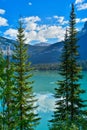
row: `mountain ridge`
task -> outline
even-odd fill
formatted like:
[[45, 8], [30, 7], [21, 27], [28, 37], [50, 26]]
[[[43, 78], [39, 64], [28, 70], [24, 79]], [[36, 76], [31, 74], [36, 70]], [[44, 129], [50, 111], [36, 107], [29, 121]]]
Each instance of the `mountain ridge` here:
[[[53, 44], [45, 43], [41, 42], [43, 43], [39, 43], [35, 45], [29, 45], [28, 50], [28, 54], [30, 55], [30, 59], [29, 59], [32, 63], [33, 64], [41, 64], [52, 63], [56, 63], [60, 62], [61, 59], [60, 58], [63, 46], [63, 41], [59, 42]], [[80, 59], [78, 60], [87, 60], [87, 22], [85, 22], [84, 26], [80, 32], [78, 34], [78, 44], [80, 47], [79, 46]], [[0, 37], [0, 47], [3, 48], [4, 51], [6, 51], [6, 46], [8, 46], [9, 45], [11, 50], [15, 49], [14, 48], [14, 44], [16, 41], [2, 37]]]

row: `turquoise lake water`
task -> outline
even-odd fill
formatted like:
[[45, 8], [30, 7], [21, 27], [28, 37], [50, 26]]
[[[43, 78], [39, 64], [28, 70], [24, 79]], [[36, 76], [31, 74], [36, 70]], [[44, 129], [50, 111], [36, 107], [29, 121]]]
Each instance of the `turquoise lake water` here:
[[[37, 104], [39, 105], [38, 112], [41, 118], [42, 118], [40, 122], [40, 125], [35, 128], [35, 130], [48, 130], [48, 120], [50, 120], [52, 116], [52, 113], [54, 109], [55, 104], [55, 100], [53, 96], [54, 92], [54, 88], [59, 87], [56, 84], [57, 81], [63, 78], [58, 74], [58, 71], [37, 71], [32, 74], [34, 74], [33, 76], [33, 80], [35, 81], [33, 85], [34, 91], [35, 92], [38, 99], [38, 100]], [[85, 71], [83, 72], [82, 73], [83, 78], [79, 81], [81, 85], [81, 89], [82, 87], [85, 91], [86, 89], [86, 93], [82, 95], [81, 94], [82, 98], [87, 99], [87, 72]]]
[[[57, 81], [63, 78], [58, 74], [58, 71], [37, 71], [33, 72], [33, 74], [32, 80], [34, 80], [35, 81], [33, 85], [33, 89], [36, 95], [37, 100], [38, 98], [37, 105], [39, 105], [38, 109], [37, 110], [39, 114], [39, 115], [42, 119], [40, 120], [40, 124], [34, 129], [36, 130], [48, 130], [48, 122], [51, 118], [52, 120], [52, 116], [55, 105], [55, 100], [54, 95], [53, 97], [55, 90], [54, 92], [54, 88], [59, 87], [56, 84]], [[83, 78], [79, 81], [81, 85], [81, 89], [82, 87], [85, 91], [86, 89], [86, 93], [82, 95], [81, 94], [82, 98], [87, 99], [87, 73], [85, 70], [83, 73], [82, 71]]]

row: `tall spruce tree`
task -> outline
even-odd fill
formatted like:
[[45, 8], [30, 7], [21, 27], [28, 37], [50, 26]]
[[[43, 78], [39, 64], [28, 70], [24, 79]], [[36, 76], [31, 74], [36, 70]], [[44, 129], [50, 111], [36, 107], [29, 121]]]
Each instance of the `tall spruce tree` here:
[[9, 52], [7, 48], [7, 55], [5, 56], [2, 52], [1, 50], [0, 59], [0, 69], [1, 67], [0, 72], [0, 101], [1, 105], [0, 118], [0, 130], [6, 130], [4, 129], [8, 130], [12, 130], [13, 126], [12, 128], [13, 122], [13, 116], [12, 112], [13, 114], [12, 109], [13, 104], [12, 99], [13, 90], [14, 82], [13, 75], [14, 73], [12, 65], [10, 62], [9, 57]]
[[78, 64], [78, 62], [77, 60], [79, 56], [78, 50], [77, 39], [76, 22], [76, 18], [74, 8], [74, 4], [72, 4], [72, 9], [70, 14], [69, 29], [69, 36], [67, 36], [67, 32], [66, 31], [64, 46], [62, 53], [62, 59], [60, 67], [60, 74], [61, 74], [63, 78], [60, 82], [59, 80], [58, 83], [59, 87], [57, 89], [56, 87], [56, 92], [55, 96], [57, 100], [56, 101], [56, 107], [54, 112], [53, 119], [49, 122], [51, 122], [51, 126], [50, 128], [51, 130], [55, 130], [59, 129], [61, 130], [65, 130], [65, 127], [63, 126], [66, 126], [66, 128], [72, 128], [74, 122], [76, 128], [80, 130], [80, 129], [85, 130], [87, 129], [87, 127], [85, 128], [84, 129], [84, 124], [86, 124], [87, 122], [86, 118], [87, 114], [86, 110], [82, 109], [87, 106], [83, 103], [86, 102], [80, 98], [82, 97], [80, 95], [84, 93], [85, 91], [80, 88], [80, 86], [79, 82], [78, 82], [81, 77], [80, 71], [81, 73], [81, 68]]
[[19, 20], [19, 24], [17, 38], [17, 43], [15, 44], [15, 48], [13, 57], [14, 61], [15, 76], [16, 82], [14, 92], [15, 92], [14, 99], [15, 108], [14, 111], [14, 117], [16, 122], [15, 123], [15, 129], [24, 130], [34, 130], [34, 127], [35, 129], [36, 125], [38, 125], [39, 121], [40, 117], [39, 119], [37, 112], [36, 114], [36, 110], [37, 106], [35, 106], [35, 102], [37, 101], [33, 92], [32, 85], [33, 82], [31, 80], [32, 74], [31, 72], [32, 68], [30, 66], [29, 58], [28, 54], [27, 50], [28, 52], [28, 46], [29, 45], [25, 44], [25, 39], [26, 41], [24, 31], [23, 24], [21, 20]]
[[14, 71], [13, 66], [10, 60], [10, 49], [8, 45], [7, 48], [7, 52], [5, 60], [6, 59], [5, 69], [4, 67], [5, 71], [4, 84], [4, 95], [3, 95], [5, 98], [5, 103], [4, 101], [5, 105], [5, 109], [4, 114], [5, 112], [5, 118], [4, 122], [5, 126], [4, 124], [6, 130], [12, 130], [12, 129], [14, 125], [14, 121], [12, 120], [14, 120], [12, 108], [14, 106], [13, 101], [13, 97], [14, 93], [13, 95], [14, 84], [15, 82], [14, 81], [13, 74], [14, 76]]
[[5, 67], [5, 62], [6, 64], [3, 54], [1, 47], [0, 49], [0, 104], [1, 108], [0, 113], [0, 129], [3, 130], [4, 130], [5, 126], [5, 97], [4, 93], [5, 85], [4, 81], [5, 77], [5, 71], [4, 73]]
[[82, 75], [81, 77], [80, 71], [81, 73], [81, 68], [78, 64], [78, 60], [77, 62], [79, 55], [78, 50], [77, 39], [78, 41], [77, 37], [76, 24], [76, 17], [74, 9], [74, 4], [72, 4], [72, 9], [70, 14], [69, 29], [69, 63], [68, 67], [69, 73], [68, 71], [69, 77], [69, 81], [70, 95], [69, 99], [70, 105], [69, 104], [70, 111], [69, 109], [70, 113], [70, 117], [71, 121], [73, 121], [77, 119], [78, 119], [79, 115], [80, 117], [84, 114], [85, 110], [81, 110], [85, 107], [87, 107], [84, 104], [84, 100], [82, 100], [80, 95], [84, 93], [85, 91], [80, 88], [80, 84], [78, 82], [80, 78], [81, 80]]
[[62, 129], [64, 126], [63, 124], [64, 122], [67, 118], [69, 110], [69, 92], [70, 94], [69, 90], [70, 92], [69, 87], [69, 77], [68, 73], [69, 69], [68, 71], [69, 59], [69, 48], [68, 44], [69, 44], [67, 28], [66, 30], [65, 39], [63, 43], [63, 48], [61, 58], [60, 70], [60, 74], [63, 78], [62, 80], [57, 82], [57, 84], [60, 86], [54, 90], [56, 91], [55, 95], [55, 98], [59, 100], [56, 100], [56, 104], [54, 105], [56, 105], [53, 117], [55, 117], [51, 120], [49, 121], [52, 123], [52, 127], [49, 128], [52, 130]]

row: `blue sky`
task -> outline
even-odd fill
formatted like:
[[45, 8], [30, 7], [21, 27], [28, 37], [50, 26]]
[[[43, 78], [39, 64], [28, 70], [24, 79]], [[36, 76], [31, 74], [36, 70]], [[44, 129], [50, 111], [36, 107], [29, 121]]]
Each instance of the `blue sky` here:
[[17, 32], [18, 20], [20, 17], [21, 16], [25, 26], [25, 35], [27, 39], [26, 42], [32, 44], [42, 42], [47, 42], [52, 43], [63, 40], [65, 31], [65, 28], [68, 27], [68, 23], [71, 7], [71, 3], [74, 3], [75, 5], [75, 10], [77, 18], [76, 20], [77, 22], [77, 29], [80, 30], [83, 26], [85, 21], [87, 21], [87, 0], [0, 0], [0, 35], [11, 39], [16, 39]]

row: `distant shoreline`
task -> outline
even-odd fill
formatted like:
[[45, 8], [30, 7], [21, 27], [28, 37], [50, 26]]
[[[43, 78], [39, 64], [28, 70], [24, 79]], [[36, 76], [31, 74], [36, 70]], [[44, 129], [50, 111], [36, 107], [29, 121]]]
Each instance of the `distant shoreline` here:
[[[33, 67], [34, 70], [43, 70], [41, 71], [50, 70], [60, 70], [60, 63], [42, 63], [44, 64], [40, 63], [42, 64], [38, 63], [40, 64], [32, 64], [31, 67]], [[84, 61], [79, 61], [78, 64], [79, 65], [81, 66], [83, 71], [87, 71], [87, 61], [83, 60]]]

